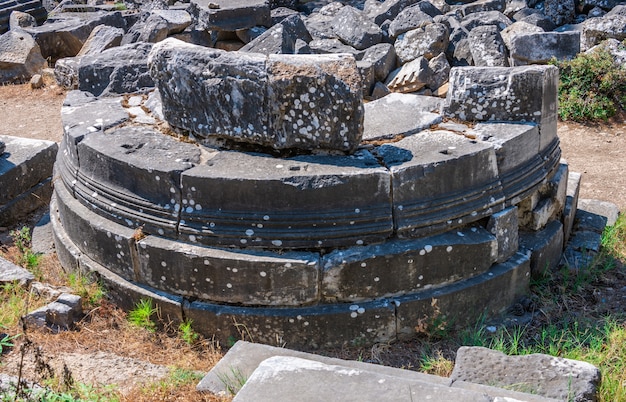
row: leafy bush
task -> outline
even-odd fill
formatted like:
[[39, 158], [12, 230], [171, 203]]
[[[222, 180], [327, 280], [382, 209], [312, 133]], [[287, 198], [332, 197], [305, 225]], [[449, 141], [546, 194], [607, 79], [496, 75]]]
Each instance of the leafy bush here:
[[626, 70], [617, 65], [609, 51], [602, 46], [592, 52], [579, 54], [576, 58], [570, 61], [551, 61], [560, 69], [560, 80], [558, 93], [559, 99], [559, 117], [563, 120], [583, 121], [600, 119], [606, 120], [614, 115], [620, 110], [626, 109]]

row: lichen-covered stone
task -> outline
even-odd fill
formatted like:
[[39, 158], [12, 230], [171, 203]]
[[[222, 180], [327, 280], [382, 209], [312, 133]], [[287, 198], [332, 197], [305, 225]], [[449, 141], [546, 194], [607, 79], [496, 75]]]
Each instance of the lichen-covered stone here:
[[[312, 150], [321, 149], [351, 152], [358, 146], [362, 135], [363, 114], [361, 81], [354, 57], [347, 55], [310, 56], [306, 55], [270, 55], [231, 53], [186, 44], [182, 42], [168, 39], [157, 45], [151, 54], [149, 64], [162, 98], [164, 115], [171, 125], [191, 132], [201, 138], [223, 138], [278, 149], [293, 149]], [[188, 85], [189, 81], [203, 85]]]
[[418, 28], [407, 32], [399, 36], [394, 45], [399, 60], [404, 63], [414, 60], [421, 56], [429, 60], [444, 51], [448, 48], [449, 35], [447, 27], [443, 24], [433, 23], [422, 28]]

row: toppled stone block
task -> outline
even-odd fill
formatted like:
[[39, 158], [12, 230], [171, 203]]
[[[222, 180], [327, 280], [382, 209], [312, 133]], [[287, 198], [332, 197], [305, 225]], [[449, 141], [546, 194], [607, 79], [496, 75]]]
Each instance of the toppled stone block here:
[[503, 40], [496, 25], [482, 25], [471, 30], [468, 39], [470, 49], [475, 66], [480, 67], [508, 67], [507, 51]]
[[140, 42], [122, 46], [114, 47], [100, 53], [86, 56], [81, 59], [78, 70], [78, 86], [81, 91], [87, 91], [97, 96], [103, 96], [135, 92], [154, 87], [154, 83], [148, 71], [146, 60], [152, 47], [151, 43]]
[[[199, 138], [221, 138], [256, 144], [280, 150], [285, 149], [354, 151], [360, 142], [362, 134], [363, 110], [361, 81], [354, 57], [347, 55], [328, 55], [324, 56], [288, 55], [233, 54], [186, 44], [171, 38], [156, 45], [150, 56], [149, 65], [161, 95], [164, 115], [171, 125], [191, 132]], [[190, 81], [199, 83], [193, 86], [186, 85]]]
[[12, 11], [9, 17], [9, 30], [15, 30], [19, 28], [32, 27], [37, 26], [37, 22], [34, 16], [28, 13], [20, 11], [14, 10], [16, 11]]
[[434, 23], [421, 28], [414, 29], [398, 36], [394, 44], [398, 58], [402, 64], [409, 62], [423, 56], [428, 60], [445, 51], [448, 46], [449, 38], [448, 28], [444, 24]]
[[481, 347], [468, 347], [464, 346], [458, 349], [454, 369], [450, 378], [454, 381], [464, 381], [518, 390], [560, 400], [593, 401], [597, 400], [597, 392], [600, 382], [600, 370], [589, 363], [541, 354], [535, 354], [520, 356], [508, 356], [500, 352]]
[[578, 203], [578, 209], [582, 210], [586, 212], [598, 215], [602, 217], [606, 218], [606, 226], [611, 226], [615, 224], [617, 220], [620, 213], [619, 208], [617, 205], [611, 202], [589, 199], [580, 199]]
[[379, 26], [386, 20], [393, 21], [400, 13], [403, 10], [407, 7], [417, 3], [420, 0], [386, 0], [382, 2], [366, 2], [364, 9], [364, 11], [369, 17], [372, 20]]
[[516, 66], [534, 64], [544, 64], [554, 57], [558, 60], [572, 60], [580, 51], [580, 32], [535, 32], [537, 33], [520, 34], [512, 37], [508, 45], [510, 53], [511, 65]]
[[307, 43], [311, 42], [312, 38], [302, 20], [300, 16], [298, 14], [287, 17], [251, 41], [239, 50], [243, 52], [260, 53], [268, 55], [271, 54], [292, 54], [296, 53], [296, 41], [301, 40]]
[[333, 31], [342, 42], [359, 50], [363, 50], [379, 43], [382, 39], [382, 31], [376, 24], [367, 19], [362, 12], [350, 6], [344, 6], [335, 16], [332, 23]]
[[[124, 29], [104, 25], [100, 25], [95, 27], [83, 45], [77, 56], [78, 57], [94, 54], [98, 54], [110, 48], [115, 47], [120, 45], [124, 33]], [[55, 66], [55, 73], [56, 71], [56, 64]], [[60, 60], [66, 60], [65, 58]]]
[[381, 43], [368, 48], [364, 53], [361, 61], [371, 63], [374, 70], [374, 76], [377, 81], [384, 81], [390, 72], [396, 65], [396, 58], [395, 49], [391, 44], [385, 43]]
[[0, 284], [5, 285], [3, 284], [17, 283], [24, 287], [28, 287], [33, 280], [35, 279], [34, 275], [27, 270], [16, 265], [7, 260], [0, 256]]
[[434, 22], [433, 17], [442, 13], [429, 2], [425, 1], [422, 1], [412, 6], [408, 7], [401, 11], [397, 17], [393, 20], [389, 26], [389, 35], [391, 38], [395, 38], [399, 35], [414, 29], [423, 27]]
[[28, 82], [33, 75], [41, 71], [47, 64], [46, 60], [42, 57], [39, 46], [31, 35], [21, 30], [13, 30], [1, 35], [0, 36], [0, 84]]
[[428, 62], [425, 57], [420, 57], [408, 63], [390, 73], [387, 79], [387, 86], [392, 92], [409, 93], [418, 91], [428, 85], [432, 81], [433, 75], [432, 71], [429, 66]]
[[555, 25], [560, 26], [574, 22], [575, 15], [576, 5], [574, 0], [545, 0], [544, 14], [553, 21]]
[[235, 31], [239, 29], [244, 29], [256, 26], [271, 26], [271, 21], [270, 8], [267, 0], [192, 0], [190, 4], [189, 11], [192, 16], [197, 23], [199, 29], [223, 31]]
[[626, 37], [626, 15], [609, 13], [603, 17], [589, 18], [582, 23], [581, 42], [581, 50], [585, 51], [607, 39], [616, 39], [620, 41], [624, 40]]

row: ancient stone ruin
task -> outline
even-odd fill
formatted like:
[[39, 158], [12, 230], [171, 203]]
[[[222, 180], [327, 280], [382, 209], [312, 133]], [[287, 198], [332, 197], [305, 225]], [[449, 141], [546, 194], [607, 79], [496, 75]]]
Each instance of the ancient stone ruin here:
[[458, 326], [505, 309], [527, 290], [531, 274], [557, 264], [573, 217], [566, 207], [567, 165], [561, 163], [556, 127], [558, 69], [552, 66], [490, 67], [454, 67], [450, 73], [450, 88], [446, 100], [409, 94], [394, 94], [364, 105], [360, 74], [351, 54], [317, 56], [226, 52], [168, 39], [152, 46], [145, 69], [158, 89], [107, 97], [94, 96], [103, 86], [69, 92], [62, 110], [64, 135], [55, 168], [57, 176], [51, 210], [58, 255], [64, 267], [97, 272], [119, 304], [131, 309], [140, 298], [153, 298], [166, 318], [176, 321], [191, 319], [196, 330], [225, 342], [242, 338], [307, 348], [386, 341], [413, 336], [430, 319], [441, 316]]

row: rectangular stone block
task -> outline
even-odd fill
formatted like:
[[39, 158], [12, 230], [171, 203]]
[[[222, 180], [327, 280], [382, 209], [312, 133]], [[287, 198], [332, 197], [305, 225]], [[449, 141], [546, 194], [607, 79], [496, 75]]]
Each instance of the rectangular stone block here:
[[556, 220], [549, 223], [543, 230], [536, 232], [520, 232], [520, 247], [530, 251], [530, 265], [532, 274], [535, 278], [558, 267], [563, 249], [563, 226], [560, 221]]
[[496, 155], [492, 145], [446, 131], [435, 131], [416, 134], [394, 143], [381, 146], [376, 151], [393, 175], [394, 221], [399, 237], [408, 237], [428, 234], [472, 222], [503, 209], [504, 196], [498, 178]]
[[556, 139], [558, 70], [555, 66], [539, 65], [512, 68], [502, 67], [455, 67], [451, 69], [449, 82], [450, 86], [444, 108], [444, 114], [449, 117], [470, 121], [505, 121], [530, 122], [538, 124], [540, 137], [540, 151], [545, 149]]
[[507, 261], [501, 264], [494, 265], [489, 271], [464, 281], [439, 289], [433, 289], [428, 292], [399, 297], [394, 300], [397, 306], [398, 328], [398, 339], [411, 339], [422, 326], [437, 320], [456, 327], [475, 324], [476, 320], [483, 314], [491, 315], [499, 313], [506, 309], [519, 297], [527, 293], [530, 279], [530, 261], [528, 255], [517, 253]]
[[395, 305], [384, 300], [352, 304], [319, 305], [299, 308], [243, 307], [211, 304], [199, 302], [185, 303], [184, 308], [184, 315], [198, 325], [198, 330], [226, 345], [232, 344], [238, 340], [251, 340], [262, 343], [284, 345], [291, 348], [314, 349], [339, 346], [344, 344], [361, 345], [372, 344], [383, 341], [387, 342], [394, 337], [396, 329]]
[[295, 306], [314, 303], [319, 300], [319, 255], [314, 253], [300, 252], [291, 252], [278, 254], [264, 251], [243, 251], [203, 247], [171, 241], [153, 236], [138, 241], [139, 275], [138, 281], [164, 291], [209, 301], [250, 305], [268, 305]]
[[270, 6], [267, 0], [193, 0], [191, 3], [190, 13], [198, 20], [198, 28], [208, 30], [229, 31], [233, 31], [250, 28], [256, 26], [271, 26]]
[[524, 205], [520, 218], [520, 226], [526, 229], [536, 231], [546, 226], [547, 223], [555, 219], [560, 219], [565, 203], [568, 178], [568, 165], [561, 163], [554, 173], [539, 189], [538, 194], [531, 198], [531, 204], [536, 204], [531, 210]]
[[568, 177], [566, 199], [562, 219], [564, 234], [564, 244], [568, 243], [574, 223], [574, 218], [576, 214], [579, 199], [580, 187], [582, 175], [577, 172], [569, 172]]
[[487, 224], [486, 229], [496, 237], [497, 243], [497, 262], [500, 263], [504, 262], [514, 255], [517, 251], [519, 246], [519, 235], [518, 212], [517, 207], [510, 207], [502, 211], [492, 215]]
[[482, 228], [468, 228], [416, 240], [402, 241], [389, 241], [384, 244], [336, 250], [323, 257], [322, 297], [328, 301], [347, 301], [396, 296], [414, 291], [426, 290], [433, 287], [478, 275], [489, 269], [497, 257], [497, 239]]
[[581, 51], [579, 31], [570, 31], [566, 32], [535, 32], [512, 35], [508, 44], [510, 55], [511, 66], [520, 66], [532, 64], [546, 64], [553, 58], [560, 60], [571, 60]]
[[530, 123], [513, 123], [490, 122], [486, 123], [479, 123], [469, 132], [473, 135], [476, 135], [478, 139], [493, 144], [496, 154], [498, 170], [501, 175], [521, 166], [531, 160], [538, 154], [540, 141], [538, 128], [537, 125]]

